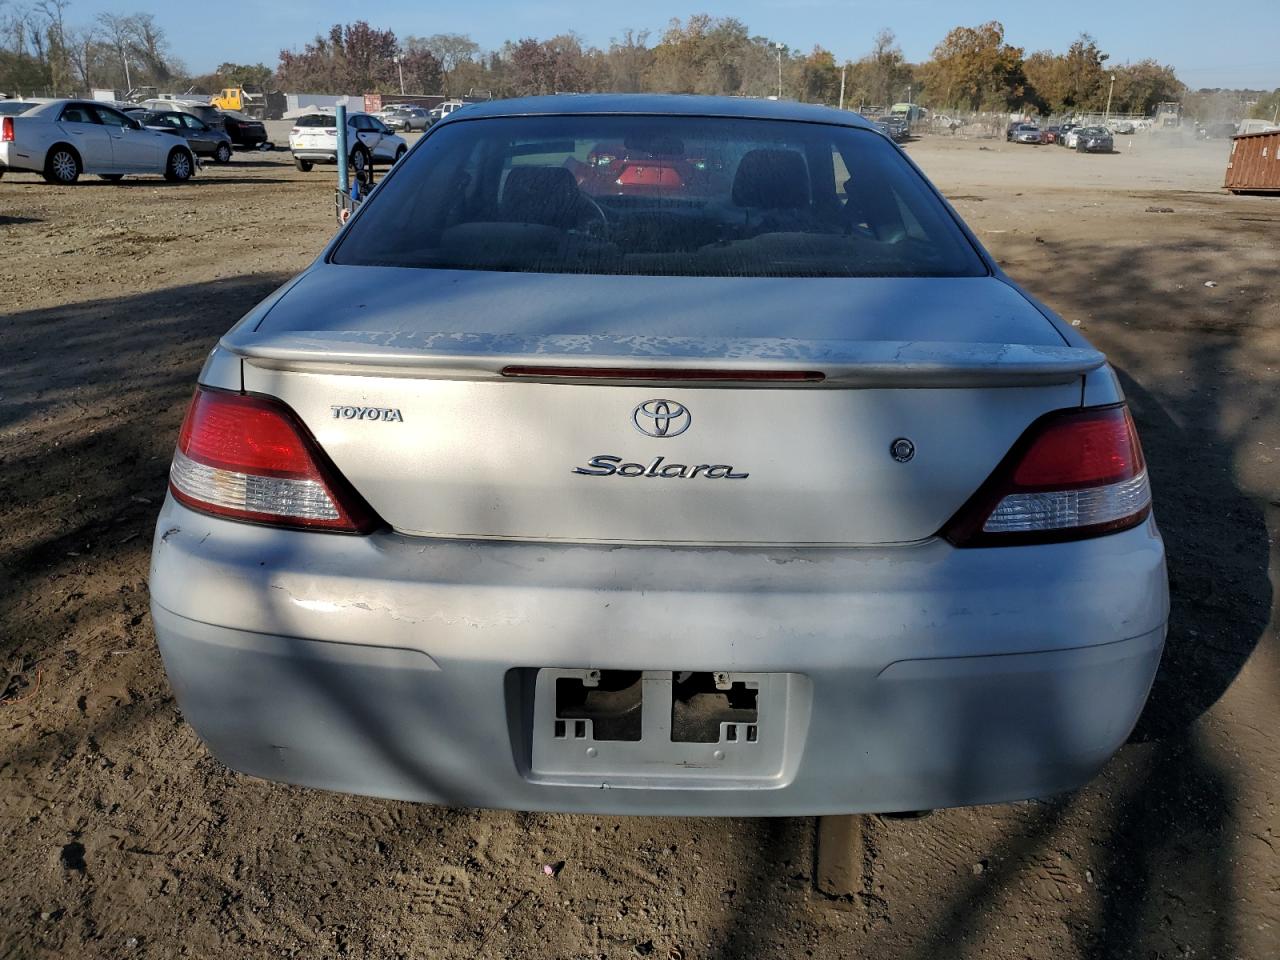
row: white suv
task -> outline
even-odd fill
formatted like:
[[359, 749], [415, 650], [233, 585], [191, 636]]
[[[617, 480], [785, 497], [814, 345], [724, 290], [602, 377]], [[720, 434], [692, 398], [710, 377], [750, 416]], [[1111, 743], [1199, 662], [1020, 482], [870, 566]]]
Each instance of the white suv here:
[[[376, 117], [362, 112], [348, 113], [347, 122], [350, 166], [357, 177], [362, 176], [374, 161], [392, 163], [399, 160], [407, 150], [407, 142]], [[310, 171], [315, 163], [337, 163], [337, 135], [336, 118], [333, 114], [315, 113], [298, 117], [290, 133], [289, 144], [297, 169], [304, 172]]]

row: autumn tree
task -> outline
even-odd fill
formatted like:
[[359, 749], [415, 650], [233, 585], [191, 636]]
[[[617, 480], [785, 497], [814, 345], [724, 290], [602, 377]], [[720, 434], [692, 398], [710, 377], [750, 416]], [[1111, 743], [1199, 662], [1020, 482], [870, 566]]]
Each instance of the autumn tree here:
[[[653, 51], [653, 64], [648, 77], [650, 89], [666, 92], [712, 94], [745, 94], [754, 81], [760, 81], [762, 59], [759, 48], [768, 42], [762, 38], [752, 38], [743, 22], [733, 17], [717, 18], [699, 13], [684, 22], [673, 18]], [[753, 91], [748, 95], [762, 95]]]
[[[402, 56], [406, 65], [412, 58], [415, 76], [419, 79], [414, 88], [424, 90], [442, 89], [447, 94], [460, 95], [473, 86], [483, 85], [480, 47], [469, 35], [454, 33], [442, 33], [424, 37], [408, 36], [402, 43]], [[421, 53], [429, 54], [430, 59], [420, 58]]]
[[1104, 107], [1109, 82], [1103, 66], [1110, 56], [1100, 51], [1094, 39], [1087, 33], [1082, 33], [1068, 50], [1063, 59], [1062, 72], [1063, 89], [1059, 109], [1100, 110]]
[[393, 31], [373, 28], [365, 20], [346, 25], [334, 25], [326, 36], [318, 36], [299, 53], [281, 50], [278, 72], [282, 85], [296, 90], [333, 91], [356, 93], [381, 91], [394, 92], [399, 90], [398, 75], [394, 59], [399, 54], [399, 45]]
[[1185, 87], [1178, 79], [1173, 68], [1151, 59], [1145, 59], [1132, 64], [1124, 64], [1113, 69], [1116, 80], [1112, 112], [1148, 115], [1154, 112], [1156, 105], [1161, 102], [1179, 100], [1183, 95]]
[[577, 36], [571, 33], [557, 36], [545, 41], [526, 38], [508, 45], [504, 57], [510, 64], [509, 84], [517, 95], [552, 94], [562, 92], [578, 92], [594, 88], [590, 57]]
[[872, 51], [862, 61], [862, 80], [865, 96], [870, 102], [887, 107], [898, 101], [905, 93], [906, 87], [912, 82], [912, 69], [906, 62], [901, 49], [892, 30], [886, 28], [877, 33]]
[[1004, 27], [996, 20], [977, 27], [960, 27], [953, 29], [933, 51], [933, 59], [921, 68], [928, 102], [940, 107], [957, 107], [971, 109], [1006, 109], [1020, 104], [1024, 98], [1026, 78], [1023, 72], [1022, 49], [1004, 43]]
[[239, 64], [225, 61], [217, 67], [214, 73], [219, 85], [219, 89], [226, 87], [243, 87], [251, 90], [268, 88], [273, 85], [274, 77], [273, 71], [264, 64]]
[[646, 78], [653, 65], [654, 53], [648, 44], [649, 32], [626, 29], [620, 39], [613, 39], [605, 56], [605, 72], [610, 92], [643, 92], [646, 88]]
[[796, 71], [798, 75], [794, 91], [798, 99], [805, 102], [824, 103], [834, 103], [838, 99], [840, 76], [840, 71], [831, 52], [816, 45], [810, 54], [799, 60]]

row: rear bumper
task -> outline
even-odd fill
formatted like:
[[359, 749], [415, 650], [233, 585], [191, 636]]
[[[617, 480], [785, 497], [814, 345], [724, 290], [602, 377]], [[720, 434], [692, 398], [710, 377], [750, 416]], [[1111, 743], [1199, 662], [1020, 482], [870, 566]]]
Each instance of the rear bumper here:
[[337, 154], [336, 150], [327, 151], [319, 149], [310, 150], [308, 149], [290, 149], [294, 158], [315, 163], [337, 163]]
[[[1143, 705], [1161, 655], [1168, 604], [1162, 545], [1153, 523], [1113, 536], [1074, 544], [958, 551], [939, 541], [887, 550], [769, 550], [586, 546], [430, 541], [387, 535], [359, 538], [272, 530], [205, 517], [168, 502], [160, 514], [150, 584], [157, 637], [179, 704], [215, 755], [238, 770], [266, 778], [349, 792], [455, 805], [600, 813], [792, 815], [913, 809], [1012, 800], [1072, 789], [1089, 779], [1126, 738]], [[784, 673], [800, 677], [790, 701], [785, 761], [774, 774], [747, 784], [715, 776], [613, 779], [606, 775], [556, 783], [531, 771], [534, 676], [543, 667]]]

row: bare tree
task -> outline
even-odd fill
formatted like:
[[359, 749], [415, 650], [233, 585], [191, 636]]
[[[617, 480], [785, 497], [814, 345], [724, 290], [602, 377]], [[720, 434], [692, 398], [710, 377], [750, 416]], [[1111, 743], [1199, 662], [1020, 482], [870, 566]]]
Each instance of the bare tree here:
[[150, 75], [154, 83], [165, 84], [174, 79], [175, 69], [169, 55], [167, 39], [162, 28], [157, 24], [153, 15], [145, 13], [138, 13], [127, 18], [129, 35], [135, 54]]
[[118, 56], [124, 75], [124, 84], [127, 89], [133, 89], [133, 81], [130, 63], [131, 55], [131, 41], [132, 37], [129, 17], [107, 13], [103, 13], [98, 16], [97, 21], [107, 42]]

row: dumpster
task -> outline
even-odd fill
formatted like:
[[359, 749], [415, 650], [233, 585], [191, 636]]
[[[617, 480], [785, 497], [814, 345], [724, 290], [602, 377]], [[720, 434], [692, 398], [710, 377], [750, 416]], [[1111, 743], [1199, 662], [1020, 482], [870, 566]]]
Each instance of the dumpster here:
[[1226, 172], [1224, 187], [1233, 193], [1280, 193], [1280, 130], [1234, 136]]

